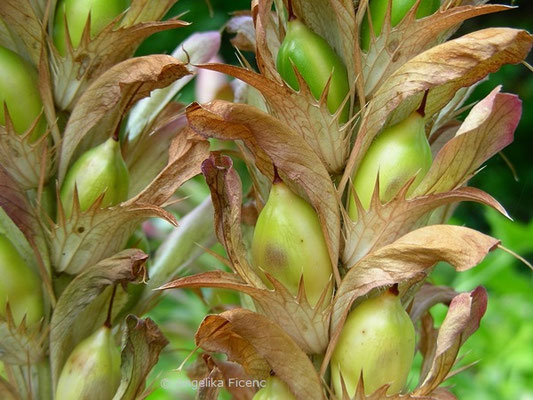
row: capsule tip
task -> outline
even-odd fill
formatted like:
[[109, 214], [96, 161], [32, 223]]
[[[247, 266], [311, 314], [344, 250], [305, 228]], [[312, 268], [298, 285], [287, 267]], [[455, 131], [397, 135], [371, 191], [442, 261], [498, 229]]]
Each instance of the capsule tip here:
[[425, 117], [425, 112], [427, 101], [427, 99], [429, 91], [427, 90], [426, 90], [423, 97], [422, 101], [418, 109], [417, 108], [417, 112], [420, 116]]
[[398, 285], [396, 282], [394, 285], [389, 288], [389, 293], [393, 294], [394, 296], [398, 296], [399, 294], [399, 290]]
[[288, 19], [289, 21], [293, 21], [293, 20], [297, 19], [296, 15], [294, 14], [292, 0], [288, 0]]
[[273, 184], [282, 183], [283, 183], [283, 181], [280, 176], [278, 172], [278, 170], [276, 166], [274, 164], [274, 176], [272, 182]]

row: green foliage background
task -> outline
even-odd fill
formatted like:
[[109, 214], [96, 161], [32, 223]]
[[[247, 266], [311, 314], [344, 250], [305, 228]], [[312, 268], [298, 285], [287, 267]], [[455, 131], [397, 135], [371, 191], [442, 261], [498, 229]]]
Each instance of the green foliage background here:
[[[514, 400], [533, 400], [533, 273], [505, 251], [497, 250], [475, 269], [457, 275], [449, 266], [438, 265], [431, 277], [433, 283], [449, 285], [460, 291], [471, 290], [481, 284], [489, 290], [489, 306], [481, 327], [469, 340], [462, 351], [463, 358], [459, 365], [475, 364], [467, 370], [448, 380], [459, 399]], [[516, 171], [516, 181], [510, 168], [502, 156], [496, 156], [488, 162], [485, 169], [472, 179], [471, 184], [492, 194], [504, 205], [514, 220], [510, 221], [493, 211], [476, 204], [464, 204], [459, 207], [452, 222], [478, 229], [501, 239], [504, 246], [533, 261], [533, 167], [531, 160], [533, 143], [533, 75], [523, 64], [503, 68], [477, 87], [472, 100], [484, 98], [497, 85], [503, 85], [503, 91], [518, 94], [523, 101], [524, 109], [523, 116], [514, 141], [504, 152]], [[194, 348], [193, 334], [206, 313], [218, 311], [211, 306], [221, 302], [229, 304], [238, 302], [238, 296], [232, 293], [203, 290], [204, 299], [189, 291], [171, 291], [150, 315], [161, 325], [171, 342], [152, 376], [154, 390], [149, 399], [191, 399], [195, 396], [185, 372], [194, 362], [195, 356], [191, 357], [182, 370], [176, 370]], [[144, 43], [138, 54], [168, 53], [193, 32], [220, 29], [233, 11], [249, 9], [250, 0], [205, 0], [180, 0], [168, 15], [185, 14], [181, 18], [193, 23], [188, 27], [155, 35]], [[503, 3], [518, 5], [519, 9], [482, 17], [469, 21], [457, 32], [457, 36], [490, 26], [509, 26], [533, 31], [533, 1], [523, 0]], [[207, 188], [198, 179], [187, 186], [188, 195], [200, 200], [208, 194]], [[228, 36], [224, 35], [222, 55], [226, 63], [236, 63], [235, 51], [230, 45]], [[198, 262], [200, 269], [220, 267], [212, 257], [204, 254]], [[436, 321], [442, 321], [446, 312], [445, 306], [437, 306], [432, 311]], [[192, 83], [186, 89], [179, 100], [186, 102], [194, 100]], [[415, 366], [412, 375], [412, 385], [417, 383]], [[531, 55], [528, 62], [533, 64]]]

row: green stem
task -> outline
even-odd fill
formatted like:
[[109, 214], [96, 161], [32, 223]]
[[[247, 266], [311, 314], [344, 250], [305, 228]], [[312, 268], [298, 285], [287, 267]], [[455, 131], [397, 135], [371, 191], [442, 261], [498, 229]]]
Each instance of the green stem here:
[[52, 380], [49, 360], [50, 359], [46, 358], [40, 362], [36, 365], [37, 370], [39, 389], [39, 394], [38, 398], [41, 400], [52, 400], [52, 387], [51, 382]]

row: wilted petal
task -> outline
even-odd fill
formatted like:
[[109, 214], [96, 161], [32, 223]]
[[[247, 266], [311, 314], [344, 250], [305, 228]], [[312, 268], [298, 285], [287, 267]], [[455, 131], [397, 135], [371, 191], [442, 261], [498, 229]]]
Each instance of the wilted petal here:
[[196, 343], [207, 351], [221, 352], [226, 354], [231, 361], [235, 361], [242, 365], [248, 374], [255, 377], [266, 379], [271, 369], [281, 379], [286, 382], [298, 400], [320, 400], [324, 398], [321, 382], [311, 362], [307, 356], [281, 328], [262, 315], [243, 309], [234, 309], [218, 315], [206, 316], [196, 335]]
[[[125, 113], [133, 103], [149, 94], [153, 89], [163, 87], [180, 78], [190, 73], [183, 63], [172, 57], [164, 55], [151, 55], [127, 60], [113, 67], [100, 76], [84, 93], [77, 103], [70, 117], [64, 133], [60, 154], [58, 177], [60, 182], [62, 182], [74, 153], [79, 152], [100, 143], [106, 138], [111, 136]], [[82, 149], [77, 148], [82, 140], [84, 145]], [[87, 137], [91, 130], [92, 135]]]
[[157, 362], [162, 349], [169, 343], [157, 326], [150, 318], [140, 319], [130, 314], [126, 319], [126, 326], [125, 343], [121, 358], [121, 369], [122, 377], [120, 385], [113, 399], [116, 400], [134, 400], [143, 397], [146, 379], [148, 375]]
[[452, 189], [465, 183], [484, 162], [511, 143], [522, 112], [521, 100], [515, 95], [500, 93], [500, 87], [497, 87], [484, 99], [474, 106], [452, 140], [445, 144], [439, 152], [427, 174], [415, 191], [415, 195], [430, 193], [437, 193]]
[[418, 389], [415, 390], [415, 394], [423, 395], [431, 393], [435, 389], [443, 382], [455, 363], [457, 355], [461, 346], [478, 328], [487, 306], [487, 293], [481, 286], [469, 293], [463, 293], [455, 297], [450, 304], [447, 316], [441, 326], [436, 341], [436, 345], [435, 352], [432, 356], [432, 364], [431, 368]]

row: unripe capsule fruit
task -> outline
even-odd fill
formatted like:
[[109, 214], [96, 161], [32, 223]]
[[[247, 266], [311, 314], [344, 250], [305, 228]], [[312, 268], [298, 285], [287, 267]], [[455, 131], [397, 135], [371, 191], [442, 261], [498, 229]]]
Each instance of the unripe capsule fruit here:
[[55, 400], [111, 400], [114, 396], [120, 383], [121, 376], [120, 367], [121, 361], [119, 349], [115, 344], [110, 328], [104, 326], [76, 346], [68, 358], [62, 370], [57, 385]]
[[[380, 35], [387, 12], [388, 6], [390, 0], [370, 0], [369, 7], [374, 33], [377, 38]], [[391, 26], [394, 27], [401, 22], [401, 21], [412, 8], [415, 4], [417, 0], [392, 0], [391, 17]], [[440, 0], [421, 0], [415, 15], [417, 19], [428, 16], [436, 12], [440, 6]], [[361, 30], [361, 48], [366, 51], [369, 47], [370, 41], [370, 29], [368, 21], [368, 12], [363, 19]]]
[[100, 195], [105, 192], [101, 207], [105, 207], [115, 205], [127, 199], [129, 184], [129, 174], [125, 163], [121, 155], [119, 142], [112, 137], [105, 142], [85, 152], [70, 168], [62, 185], [60, 195], [62, 203], [68, 216], [72, 211], [74, 190], [76, 186], [81, 210], [86, 211]]
[[290, 391], [287, 384], [275, 376], [272, 376], [267, 379], [266, 386], [261, 389], [254, 395], [253, 400], [295, 400], [295, 396]]
[[[43, 106], [38, 87], [38, 74], [36, 69], [29, 63], [16, 53], [4, 47], [0, 46], [0, 125], [6, 125], [5, 116], [4, 103], [6, 104], [15, 132], [22, 134], [28, 130], [42, 111]], [[46, 124], [45, 119], [41, 116], [31, 136], [31, 142], [36, 140], [46, 131]]]
[[6, 304], [8, 301], [13, 316], [14, 322], [18, 325], [25, 316], [27, 325], [30, 325], [40, 320], [43, 316], [43, 301], [41, 287], [39, 279], [37, 275], [25, 261], [11, 242], [5, 235], [0, 234], [0, 316], [5, 318], [6, 312]]
[[[289, 86], [295, 90], [299, 90], [299, 84], [293, 66], [294, 65], [309, 87], [313, 96], [318, 100], [321, 96], [331, 76], [327, 98], [328, 111], [335, 113], [345, 100], [350, 90], [346, 68], [342, 60], [325, 40], [307, 27], [299, 19], [293, 19], [288, 22], [287, 33], [278, 51], [276, 66], [279, 73]], [[349, 115], [349, 107], [347, 103], [340, 114], [339, 122], [347, 122]]]
[[64, 57], [67, 48], [65, 18], [67, 21], [69, 34], [71, 39], [72, 47], [77, 48], [80, 43], [83, 31], [87, 23], [88, 18], [90, 13], [91, 20], [90, 33], [92, 37], [96, 36], [102, 29], [110, 23], [121, 13], [129, 7], [129, 0], [60, 0], [57, 5], [55, 19], [54, 18], [53, 37], [54, 43], [60, 54]]
[[[392, 199], [407, 182], [416, 175], [415, 179], [408, 191], [409, 195], [421, 181], [431, 166], [432, 162], [432, 155], [430, 146], [426, 137], [424, 117], [417, 111], [403, 121], [387, 128], [376, 138], [367, 151], [352, 179], [353, 187], [364, 208], [368, 210], [376, 184], [376, 180], [379, 172], [379, 197], [382, 202], [386, 202]], [[348, 212], [352, 220], [357, 220], [358, 213], [354, 198], [350, 196]]]
[[384, 385], [390, 384], [387, 394], [397, 394], [402, 390], [406, 383], [413, 359], [415, 350], [415, 330], [410, 318], [402, 306], [397, 292], [387, 291], [377, 297], [366, 300], [355, 308], [349, 315], [343, 327], [331, 359], [331, 374], [333, 386], [338, 398], [342, 398], [341, 373], [349, 396], [354, 396], [362, 371], [365, 391], [368, 396]]
[[268, 200], [258, 218], [254, 232], [252, 243], [252, 257], [254, 267], [267, 285], [272, 286], [262, 271], [263, 269], [286, 286], [293, 295], [297, 294], [300, 280], [302, 276], [306, 295], [311, 305], [315, 305], [330, 282], [332, 267], [326, 243], [322, 231], [318, 215], [311, 205], [290, 190], [280, 179], [273, 184]]

